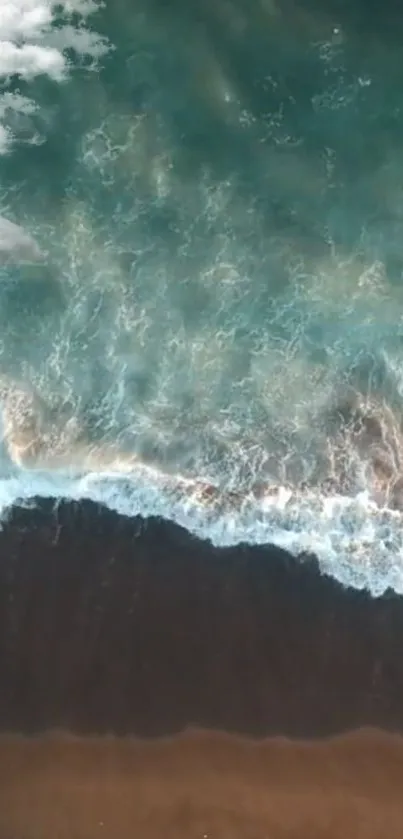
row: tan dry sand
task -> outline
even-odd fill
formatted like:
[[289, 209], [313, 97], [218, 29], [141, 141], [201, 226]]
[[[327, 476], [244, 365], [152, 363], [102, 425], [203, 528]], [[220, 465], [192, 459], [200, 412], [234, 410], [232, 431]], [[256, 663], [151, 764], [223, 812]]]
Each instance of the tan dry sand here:
[[233, 736], [193, 731], [170, 739], [147, 742], [132, 739], [100, 738], [79, 738], [55, 734], [33, 739], [3, 735], [0, 740], [0, 839], [194, 839], [374, 839], [403, 839], [403, 739], [374, 731], [362, 731], [316, 743], [274, 739], [256, 743]]

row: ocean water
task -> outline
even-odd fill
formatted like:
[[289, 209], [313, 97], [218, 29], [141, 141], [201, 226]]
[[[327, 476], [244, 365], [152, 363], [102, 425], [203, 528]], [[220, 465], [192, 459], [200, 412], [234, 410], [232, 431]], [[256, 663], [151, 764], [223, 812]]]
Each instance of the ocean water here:
[[103, 6], [94, 0], [3, 0], [0, 10], [0, 390], [1, 411], [0, 509], [4, 518], [13, 503], [31, 503], [36, 496], [98, 500], [127, 515], [163, 515], [216, 544], [275, 543], [296, 553], [315, 551], [325, 572], [348, 584], [379, 594], [389, 586], [403, 593], [403, 142], [402, 68], [400, 56], [403, 20], [392, 0], [379, 19], [375, 4], [286, 0], [171, 0], [115, 0]]

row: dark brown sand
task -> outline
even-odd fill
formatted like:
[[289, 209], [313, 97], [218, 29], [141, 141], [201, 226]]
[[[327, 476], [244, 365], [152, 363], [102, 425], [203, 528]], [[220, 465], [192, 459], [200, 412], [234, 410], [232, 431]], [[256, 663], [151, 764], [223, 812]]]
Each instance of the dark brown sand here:
[[403, 741], [399, 738], [368, 731], [312, 744], [273, 739], [258, 745], [241, 738], [193, 732], [170, 740], [141, 743], [135, 740], [51, 738], [34, 739], [2, 738], [0, 742], [0, 838], [8, 839], [159, 839], [320, 839], [401, 839], [403, 820]]
[[[216, 550], [162, 520], [124, 519], [90, 503], [58, 505], [43, 500], [35, 510], [15, 510], [0, 535], [0, 733], [0, 839], [88, 839], [99, 835], [114, 839], [159, 837], [228, 839], [334, 839], [391, 839], [403, 836], [403, 655], [403, 599], [390, 592], [378, 599], [344, 587], [320, 573], [314, 557], [296, 559], [271, 547]], [[57, 729], [70, 734], [47, 734]]]

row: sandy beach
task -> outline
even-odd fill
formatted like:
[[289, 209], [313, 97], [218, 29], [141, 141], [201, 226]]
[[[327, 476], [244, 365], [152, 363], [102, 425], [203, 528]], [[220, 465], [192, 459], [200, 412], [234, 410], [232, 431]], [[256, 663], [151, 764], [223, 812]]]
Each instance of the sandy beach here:
[[313, 839], [392, 839], [400, 837], [402, 820], [403, 740], [373, 731], [366, 731], [315, 743], [273, 739], [258, 744], [233, 736], [194, 732], [171, 739], [147, 743], [131, 740], [73, 738], [53, 735], [38, 739], [2, 738], [0, 742], [0, 839], [91, 839], [97, 837], [128, 839], [137, 836], [147, 839], [216, 839], [280, 839], [302, 837]]
[[390, 591], [377, 600], [321, 574], [314, 556], [296, 559], [271, 547], [217, 550], [165, 521], [126, 519], [90, 503], [56, 505], [42, 500], [35, 509], [14, 509], [0, 537], [0, 839], [90, 839], [94, 836], [193, 839], [306, 839], [366, 839], [402, 836], [403, 726], [402, 600]]

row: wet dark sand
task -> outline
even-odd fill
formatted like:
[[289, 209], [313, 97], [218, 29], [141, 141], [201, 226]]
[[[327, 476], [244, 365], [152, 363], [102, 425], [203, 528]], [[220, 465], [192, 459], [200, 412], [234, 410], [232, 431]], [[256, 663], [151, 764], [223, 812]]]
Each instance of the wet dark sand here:
[[[403, 600], [391, 592], [375, 600], [320, 574], [314, 557], [296, 560], [273, 548], [216, 550], [166, 522], [125, 519], [89, 503], [61, 505], [56, 513], [51, 502], [42, 502], [37, 510], [16, 510], [0, 534], [0, 732], [0, 839], [123, 837], [235, 837], [263, 839], [334, 837], [402, 837], [403, 740]], [[43, 733], [57, 730], [71, 733], [67, 735]]]

